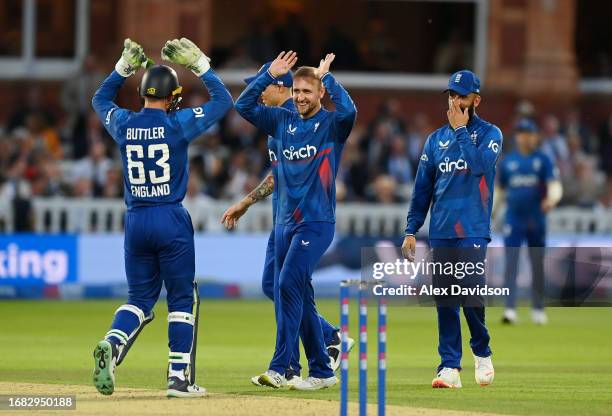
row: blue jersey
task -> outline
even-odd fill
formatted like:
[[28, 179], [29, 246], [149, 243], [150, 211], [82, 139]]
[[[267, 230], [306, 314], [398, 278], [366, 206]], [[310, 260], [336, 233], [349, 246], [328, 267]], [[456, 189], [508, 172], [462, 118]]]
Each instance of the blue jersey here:
[[335, 112], [322, 109], [309, 119], [302, 119], [298, 113], [277, 107], [268, 107], [258, 104], [258, 99], [264, 89], [275, 80], [267, 70], [249, 84], [236, 102], [236, 110], [247, 120], [269, 135], [276, 139], [276, 150], [269, 153], [272, 161], [277, 163], [277, 178], [275, 178], [275, 191], [278, 195], [276, 224], [290, 225], [307, 221], [335, 222], [335, 180], [344, 144], [354, 124], [356, 116], [356, 107], [348, 94], [330, 73], [323, 75], [322, 81], [336, 107]]
[[429, 234], [430, 239], [467, 238], [490, 238], [490, 222], [496, 162], [501, 151], [503, 138], [500, 129], [474, 115], [467, 126], [461, 127], [456, 130], [447, 125], [433, 132], [426, 141], [418, 168], [407, 220], [406, 234], [416, 234], [422, 225], [431, 203]]
[[546, 198], [548, 182], [558, 177], [557, 170], [549, 157], [537, 149], [527, 156], [517, 151], [510, 152], [501, 162], [499, 170], [499, 185], [506, 190], [506, 194], [508, 209], [506, 214], [510, 217], [544, 216], [541, 207], [542, 200]]
[[[276, 155], [278, 151], [277, 146], [278, 141], [272, 136], [268, 136], [268, 149], [272, 172], [274, 179], [275, 184], [279, 183], [278, 182], [278, 161]], [[273, 220], [275, 223], [277, 213], [278, 193], [276, 190], [276, 184], [272, 196]], [[293, 112], [297, 112], [296, 111], [295, 105], [292, 99], [289, 99], [284, 102], [281, 107]]]
[[200, 107], [182, 109], [169, 113], [159, 109], [143, 108], [139, 113], [118, 107], [113, 101], [119, 89], [126, 80], [114, 70], [105, 80], [92, 98], [92, 104], [103, 125], [119, 146], [122, 160], [125, 192], [125, 201], [128, 208], [166, 204], [180, 203], [185, 196], [188, 177], [188, 161], [187, 148], [190, 142], [199, 136], [222, 117], [233, 105], [231, 95], [213, 70], [209, 69], [201, 78], [210, 94], [212, 100]]

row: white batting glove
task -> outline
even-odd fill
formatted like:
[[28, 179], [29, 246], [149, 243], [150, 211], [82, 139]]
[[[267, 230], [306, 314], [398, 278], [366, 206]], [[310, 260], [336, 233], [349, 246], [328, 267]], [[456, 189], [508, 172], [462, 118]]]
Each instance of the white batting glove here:
[[128, 77], [132, 75], [141, 67], [147, 68], [155, 62], [147, 58], [141, 45], [128, 38], [124, 40], [124, 48], [121, 57], [115, 65], [115, 69], [122, 77]]
[[195, 75], [200, 76], [207, 72], [210, 68], [210, 59], [201, 51], [197, 45], [187, 38], [181, 38], [180, 40], [176, 39], [167, 41], [161, 52], [162, 59], [181, 65], [192, 71]]

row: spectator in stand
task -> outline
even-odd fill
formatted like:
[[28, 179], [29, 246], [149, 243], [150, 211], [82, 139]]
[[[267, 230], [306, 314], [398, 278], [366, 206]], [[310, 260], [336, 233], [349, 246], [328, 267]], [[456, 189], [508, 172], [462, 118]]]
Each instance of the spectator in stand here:
[[606, 180], [604, 174], [596, 170], [596, 159], [592, 156], [585, 155], [584, 153], [580, 152], [575, 159], [573, 165], [574, 171], [572, 175], [565, 177], [563, 181], [564, 195], [562, 202], [567, 205], [576, 205], [586, 208], [592, 208], [596, 205], [606, 186]]
[[16, 129], [14, 133], [21, 141], [22, 151], [28, 152], [37, 151], [49, 152], [54, 157], [58, 159], [62, 158], [64, 153], [61, 144], [59, 132], [54, 128], [48, 124], [46, 117], [42, 113], [34, 112], [27, 116], [25, 123], [25, 127]]
[[362, 150], [363, 145], [366, 141], [365, 129], [361, 125], [356, 125], [346, 141], [341, 163], [337, 177], [337, 181], [341, 181], [345, 183], [346, 193], [346, 199], [362, 201], [366, 199], [366, 189], [368, 184], [369, 168], [364, 170], [364, 166], [368, 166], [366, 152]]
[[82, 140], [86, 137], [89, 139], [88, 130], [91, 124], [88, 115], [91, 111], [91, 99], [95, 91], [105, 78], [105, 74], [99, 68], [97, 57], [91, 54], [86, 57], [80, 70], [66, 81], [63, 86], [60, 95], [60, 103], [67, 116], [65, 131], [69, 132], [69, 142], [72, 158], [77, 159], [84, 157], [88, 151], [89, 140]]
[[101, 140], [94, 140], [91, 145], [89, 155], [76, 162], [73, 167], [72, 171], [73, 183], [81, 189], [85, 189], [83, 182], [84, 179], [90, 183], [88, 192], [97, 197], [102, 196], [104, 187], [107, 180], [107, 174], [113, 163], [106, 155], [106, 146]]
[[412, 166], [417, 166], [420, 158], [422, 154], [422, 150], [425, 142], [430, 133], [433, 129], [429, 121], [428, 116], [424, 113], [420, 112], [415, 114], [412, 123], [409, 127], [409, 130], [407, 136], [407, 150]]
[[541, 149], [555, 164], [560, 170], [561, 177], [563, 178], [571, 172], [571, 166], [569, 148], [565, 137], [560, 132], [560, 126], [558, 118], [550, 113], [544, 119], [542, 127], [542, 142]]
[[13, 209], [14, 215], [14, 222], [13, 227], [16, 232], [32, 231], [31, 210], [31, 185], [25, 178], [25, 173], [27, 166], [27, 162], [25, 156], [14, 154], [9, 162], [9, 167], [6, 173], [6, 179], [0, 188], [0, 201], [10, 203]]
[[387, 159], [387, 171], [390, 176], [394, 178], [398, 185], [405, 185], [412, 182], [414, 177], [413, 172], [413, 167], [409, 159], [407, 150], [406, 149], [406, 141], [404, 136], [397, 134], [392, 138], [390, 148], [389, 155]]
[[403, 116], [403, 112], [400, 101], [394, 98], [392, 98], [382, 102], [378, 109], [377, 115], [371, 123], [371, 127], [383, 122], [388, 123], [391, 135], [405, 133], [406, 128]]
[[123, 198], [124, 186], [122, 173], [120, 164], [114, 163], [106, 170], [106, 180], [103, 186], [101, 197], [106, 198]]
[[[203, 186], [202, 179], [198, 173], [191, 172], [189, 176], [185, 198], [183, 203], [187, 208], [189, 210], [194, 228], [203, 222], [207, 212], [210, 211], [211, 207], [215, 200], [202, 192]], [[206, 228], [209, 232], [211, 226], [216, 230], [222, 229], [221, 225], [214, 221], [214, 224], [206, 224]]]
[[70, 194], [70, 187], [65, 181], [63, 177], [59, 161], [47, 155], [47, 156], [40, 159], [38, 176], [40, 181], [38, 185], [43, 187], [32, 192], [34, 194], [45, 197], [66, 196]]
[[368, 158], [368, 170], [372, 179], [382, 173], [386, 171], [386, 160], [388, 155], [391, 137], [393, 133], [390, 122], [383, 121], [374, 125], [371, 137], [368, 138], [367, 156]]
[[594, 147], [591, 141], [590, 133], [588, 129], [583, 123], [581, 119], [581, 114], [579, 108], [571, 108], [566, 114], [563, 127], [561, 132], [567, 137], [574, 136], [579, 139], [580, 148], [587, 153], [593, 153], [593, 149]]
[[225, 189], [223, 197], [230, 200], [236, 200], [249, 191], [257, 186], [259, 182], [253, 183], [248, 168], [248, 162], [247, 152], [244, 150], [240, 150], [232, 155], [230, 167], [230, 178]]
[[388, 175], [379, 175], [374, 181], [371, 188], [371, 202], [383, 204], [391, 204], [401, 202], [396, 193], [397, 191], [397, 183], [394, 178]]

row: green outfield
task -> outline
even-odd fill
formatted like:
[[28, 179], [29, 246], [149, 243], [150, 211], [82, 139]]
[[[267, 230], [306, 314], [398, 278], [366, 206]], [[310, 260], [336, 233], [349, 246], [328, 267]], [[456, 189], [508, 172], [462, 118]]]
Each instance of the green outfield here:
[[[493, 308], [488, 311], [496, 376], [493, 386], [482, 388], [475, 384], [466, 326], [464, 332], [463, 390], [431, 390], [430, 385], [437, 362], [435, 312], [432, 308], [390, 307], [388, 321], [388, 403], [394, 405], [509, 414], [540, 415], [602, 415], [612, 413], [612, 308], [570, 308], [549, 310], [550, 325], [538, 328], [530, 322], [527, 308], [520, 311], [522, 323], [514, 328], [499, 324], [502, 308]], [[91, 353], [95, 344], [107, 330], [119, 301], [0, 301], [0, 358], [0, 381], [90, 385], [92, 364]], [[272, 395], [290, 399], [294, 397], [338, 400], [339, 388], [310, 393], [257, 388], [249, 383], [250, 377], [265, 370], [271, 356], [274, 343], [274, 323], [271, 303], [264, 301], [216, 301], [204, 300], [202, 304], [198, 352], [198, 381], [211, 392], [241, 395]], [[160, 304], [156, 310], [157, 319], [146, 328], [117, 373], [118, 386], [164, 389], [167, 354], [167, 327], [165, 304]], [[369, 380], [370, 402], [376, 401], [376, 363], [375, 308], [370, 310], [370, 369]], [[319, 301], [321, 312], [333, 322], [338, 320], [338, 303], [332, 300]], [[351, 401], [357, 401], [357, 353], [351, 355]], [[351, 334], [356, 337], [356, 316], [352, 316]]]

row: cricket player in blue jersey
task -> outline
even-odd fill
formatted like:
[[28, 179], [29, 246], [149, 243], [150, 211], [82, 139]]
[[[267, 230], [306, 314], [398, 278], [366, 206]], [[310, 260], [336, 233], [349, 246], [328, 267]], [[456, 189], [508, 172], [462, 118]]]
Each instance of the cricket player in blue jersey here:
[[518, 122], [515, 131], [516, 149], [503, 158], [500, 164], [498, 190], [495, 195], [494, 214], [500, 201], [506, 200], [507, 206], [504, 230], [505, 254], [505, 287], [510, 290], [510, 295], [506, 299], [506, 309], [502, 319], [504, 323], [514, 324], [519, 320], [516, 310], [516, 287], [517, 271], [520, 249], [523, 242], [527, 242], [531, 262], [532, 278], [532, 321], [537, 324], [547, 324], [547, 316], [544, 310], [544, 297], [545, 285], [543, 248], [546, 244], [546, 213], [557, 205], [562, 196], [562, 187], [557, 169], [549, 157], [538, 149], [539, 138], [537, 124], [532, 119], [523, 119]]
[[[448, 84], [448, 124], [433, 132], [426, 141], [419, 164], [409, 211], [402, 250], [404, 257], [410, 261], [414, 261], [416, 243], [415, 236], [430, 210], [429, 237], [435, 263], [451, 259], [456, 264], [469, 262], [484, 264], [487, 245], [490, 240], [490, 223], [496, 162], [502, 148], [502, 134], [499, 128], [477, 116], [475, 110], [481, 102], [479, 78], [471, 71], [463, 70], [451, 75]], [[494, 371], [491, 359], [490, 338], [485, 322], [484, 300], [479, 296], [467, 299], [450, 296], [436, 298], [438, 322], [440, 364], [432, 384], [433, 388], [461, 388], [460, 376], [462, 352], [460, 309], [461, 305], [471, 333], [470, 345], [475, 359], [475, 377], [478, 384], [485, 386], [493, 381]], [[462, 286], [476, 287], [483, 286], [485, 281], [484, 270], [473, 272], [461, 279]], [[440, 282], [452, 276], [434, 276], [434, 282]]]
[[142, 78], [139, 91], [144, 100], [144, 108], [138, 113], [118, 107], [113, 100], [126, 79], [137, 71], [147, 59], [141, 46], [129, 39], [125, 40], [123, 52], [113, 71], [105, 80], [92, 98], [92, 105], [109, 133], [119, 146], [124, 171], [125, 200], [127, 207], [125, 218], [125, 266], [129, 289], [127, 303], [117, 309], [110, 329], [95, 348], [93, 382], [99, 392], [106, 395], [112, 394], [115, 386], [115, 367], [121, 363], [144, 326], [154, 318], [153, 309], [163, 284], [167, 289], [169, 354], [167, 397], [200, 397], [206, 390], [195, 384], [195, 375], [199, 298], [195, 277], [195, 260], [192, 222], [188, 213], [181, 203], [185, 195], [188, 178], [187, 146], [222, 117], [232, 106], [232, 98], [225, 86], [210, 67], [209, 60], [195, 44], [187, 39], [167, 41], [162, 51], [162, 59], [187, 67], [202, 80], [210, 94], [211, 100], [200, 107], [177, 110], [182, 90], [175, 71], [168, 66], [156, 65], [148, 68]]
[[[270, 157], [278, 162], [274, 193], [278, 194], [274, 241], [275, 266], [274, 295], [277, 311], [277, 331], [275, 351], [268, 370], [257, 378], [260, 384], [276, 388], [288, 385], [284, 374], [291, 361], [300, 333], [309, 364], [309, 377], [289, 387], [298, 390], [317, 390], [335, 385], [337, 380], [331, 367], [323, 336], [320, 317], [316, 308], [312, 283], [312, 274], [317, 263], [332, 241], [335, 229], [335, 180], [344, 144], [350, 133], [356, 118], [356, 108], [350, 97], [329, 71], [334, 55], [329, 53], [317, 68], [299, 67], [294, 75], [293, 98], [297, 112], [278, 107], [267, 107], [258, 103], [261, 94], [268, 86], [290, 71], [297, 61], [296, 52], [280, 53], [267, 70], [250, 83], [236, 102], [236, 109], [244, 118], [278, 141]], [[327, 90], [336, 107], [335, 111], [326, 111], [320, 103]]]
[[[275, 158], [277, 142], [274, 137], [268, 135], [268, 149], [271, 166], [271, 171], [258, 186], [240, 201], [227, 209], [223, 215], [221, 222], [229, 229], [233, 229], [239, 220], [247, 211], [250, 206], [257, 203], [272, 194], [272, 203], [273, 221], [275, 225], [278, 195], [274, 190], [274, 184], [277, 180], [278, 162]], [[296, 112], [292, 97], [293, 76], [291, 70], [278, 78], [262, 92], [261, 101], [266, 106], [279, 106], [290, 111]], [[334, 371], [338, 369], [341, 361], [340, 353], [341, 341], [338, 327], [333, 326], [320, 315], [324, 339], [330, 359], [331, 366]], [[274, 249], [274, 226], [268, 238], [262, 278], [262, 291], [270, 300], [274, 301], [274, 264], [275, 260]], [[290, 365], [284, 373], [289, 386], [301, 382], [301, 365], [299, 361], [299, 343], [296, 342], [294, 351], [292, 355]], [[245, 79], [247, 86], [270, 67], [271, 61], [262, 66], [256, 75]], [[256, 385], [261, 385], [258, 380], [259, 376], [254, 376], [250, 381]], [[349, 347], [353, 346], [355, 341], [349, 337]], [[277, 303], [275, 303], [275, 313], [278, 312]]]

